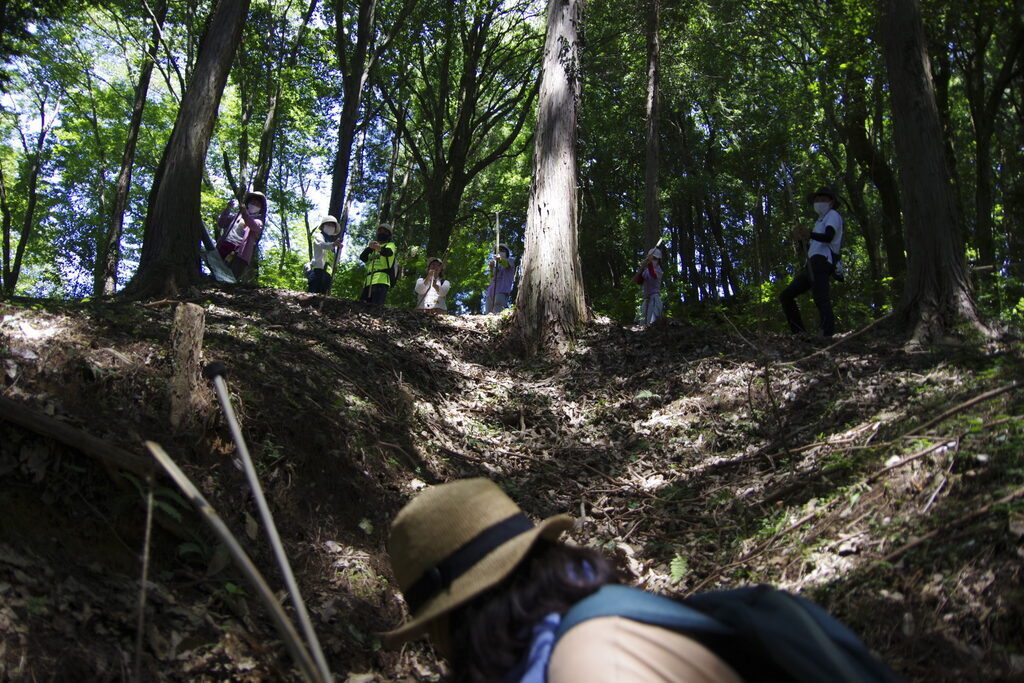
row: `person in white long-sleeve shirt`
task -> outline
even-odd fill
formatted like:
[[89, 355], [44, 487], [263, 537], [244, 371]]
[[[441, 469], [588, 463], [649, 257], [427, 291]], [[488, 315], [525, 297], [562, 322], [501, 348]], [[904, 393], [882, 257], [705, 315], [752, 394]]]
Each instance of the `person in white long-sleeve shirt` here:
[[822, 187], [807, 198], [818, 217], [813, 227], [809, 229], [802, 224], [795, 227], [794, 236], [797, 240], [808, 243], [807, 259], [804, 267], [779, 296], [790, 331], [807, 334], [795, 298], [810, 290], [820, 316], [820, 332], [823, 337], [829, 338], [834, 334], [835, 320], [830, 297], [830, 279], [834, 277], [843, 239], [843, 218], [837, 210], [839, 199], [835, 191], [828, 187]]
[[437, 257], [428, 258], [427, 271], [424, 277], [418, 278], [414, 288], [417, 295], [417, 304], [414, 310], [434, 312], [447, 312], [446, 297], [451, 287], [451, 283], [443, 278], [444, 263]]
[[324, 293], [329, 292], [332, 281], [332, 276], [326, 272], [326, 261], [330, 253], [337, 250], [341, 244], [340, 236], [340, 226], [335, 216], [327, 215], [322, 218], [318, 228], [319, 232], [314, 234], [312, 244], [312, 258], [305, 267], [307, 278], [307, 291], [313, 293]]

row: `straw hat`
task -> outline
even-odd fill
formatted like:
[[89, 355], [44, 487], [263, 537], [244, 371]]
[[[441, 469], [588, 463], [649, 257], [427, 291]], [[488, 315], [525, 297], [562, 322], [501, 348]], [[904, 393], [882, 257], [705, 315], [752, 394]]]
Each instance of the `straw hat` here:
[[421, 636], [430, 627], [431, 622], [497, 584], [510, 574], [529, 551], [538, 537], [556, 541], [562, 532], [572, 527], [574, 521], [567, 515], [556, 515], [534, 525], [516, 504], [493, 481], [483, 478], [461, 480], [426, 488], [400, 511], [393, 522], [388, 547], [393, 573], [409, 607], [412, 618], [398, 628], [383, 635], [390, 646]]

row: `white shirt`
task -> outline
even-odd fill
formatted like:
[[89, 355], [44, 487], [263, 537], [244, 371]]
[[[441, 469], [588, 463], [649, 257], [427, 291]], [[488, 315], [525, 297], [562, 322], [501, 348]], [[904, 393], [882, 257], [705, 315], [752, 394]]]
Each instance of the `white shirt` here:
[[809, 240], [808, 259], [816, 255], [823, 255], [832, 263], [834, 254], [838, 254], [842, 245], [843, 231], [843, 218], [833, 207], [817, 220], [811, 232], [815, 234], [824, 235], [827, 231], [827, 227], [831, 226], [836, 231], [831, 242], [823, 242], [812, 239]]
[[228, 232], [225, 236], [225, 239], [229, 242], [235, 245], [241, 245], [245, 238], [245, 234], [247, 227], [245, 222], [241, 215], [239, 215]]
[[308, 269], [324, 268], [327, 254], [339, 244], [338, 240], [331, 242], [326, 242], [323, 238], [323, 234], [318, 234], [313, 242], [313, 257], [307, 266]]
[[437, 289], [431, 284], [429, 286], [424, 278], [418, 278], [414, 288], [418, 296], [416, 310], [430, 310], [434, 309], [442, 311], [447, 311], [446, 304], [446, 296], [451, 286], [450, 281], [444, 280], [439, 283]]

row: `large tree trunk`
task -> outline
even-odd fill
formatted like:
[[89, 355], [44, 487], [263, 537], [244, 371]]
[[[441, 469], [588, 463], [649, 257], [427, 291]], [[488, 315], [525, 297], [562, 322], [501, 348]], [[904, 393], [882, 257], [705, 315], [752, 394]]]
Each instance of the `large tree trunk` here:
[[121, 237], [130, 189], [136, 149], [153, 68], [159, 48], [161, 32], [167, 12], [167, 2], [161, 2], [157, 8], [150, 47], [142, 62], [138, 81], [135, 90], [131, 116], [124, 147], [119, 174], [115, 182], [115, 192], [110, 225], [105, 241], [99, 246], [94, 281], [94, 294], [110, 295], [116, 291], [117, 275], [121, 252]]
[[359, 0], [355, 31], [355, 44], [350, 44], [350, 35], [345, 29], [345, 18], [350, 12], [345, 2], [334, 0], [335, 23], [335, 46], [337, 59], [342, 72], [342, 109], [339, 122], [338, 141], [332, 172], [332, 185], [328, 211], [339, 218], [341, 231], [339, 238], [343, 240], [347, 224], [347, 192], [349, 184], [351, 161], [363, 91], [369, 75], [370, 63], [368, 59], [370, 43], [373, 36], [376, 11], [376, 0]]
[[576, 158], [580, 68], [578, 30], [582, 25], [582, 0], [550, 0], [538, 108], [538, 120], [534, 144], [533, 174], [529, 201], [521, 281], [512, 326], [512, 338], [526, 355], [541, 353], [561, 355], [574, 340], [579, 325], [589, 318], [584, 298], [578, 243], [577, 163]]
[[902, 188], [901, 201], [909, 246], [907, 281], [898, 311], [899, 315], [914, 327], [913, 342], [926, 343], [942, 336], [959, 322], [967, 321], [983, 330], [969, 288], [955, 203], [944, 153], [941, 126], [934, 93], [918, 0], [885, 0], [885, 12], [883, 16], [884, 46], [894, 121], [894, 134]]
[[176, 121], [156, 175], [150, 197], [141, 256], [137, 273], [124, 292], [131, 296], [140, 297], [173, 295], [200, 280], [198, 249], [203, 226], [200, 210], [200, 190], [205, 159], [223, 91], [234, 56], [239, 44], [250, 0], [219, 0], [201, 44], [195, 70], [183, 98]]
[[649, 249], [654, 247], [662, 235], [662, 229], [659, 202], [659, 144], [660, 130], [659, 125], [660, 105], [660, 39], [659, 35], [661, 11], [660, 0], [649, 0], [647, 27], [647, 75], [645, 185], [645, 248]]

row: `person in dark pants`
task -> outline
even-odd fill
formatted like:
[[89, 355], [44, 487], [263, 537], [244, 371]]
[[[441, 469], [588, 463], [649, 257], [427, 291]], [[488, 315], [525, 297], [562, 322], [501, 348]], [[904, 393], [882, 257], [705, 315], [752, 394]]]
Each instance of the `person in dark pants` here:
[[392, 233], [389, 226], [381, 224], [378, 228], [375, 238], [360, 255], [360, 259], [366, 264], [366, 274], [360, 301], [377, 306], [384, 305], [391, 284], [392, 270], [394, 263], [397, 249], [395, 244], [392, 240]]
[[798, 225], [793, 232], [796, 239], [809, 242], [806, 265], [779, 296], [790, 330], [794, 333], [807, 333], [795, 298], [810, 290], [820, 317], [820, 331], [823, 337], [831, 337], [834, 332], [835, 321], [830, 298], [830, 282], [841, 247], [843, 234], [843, 220], [837, 209], [838, 197], [832, 188], [822, 187], [807, 198], [819, 217], [811, 230], [804, 224]]
[[329, 215], [322, 218], [319, 227], [319, 234], [312, 237], [312, 253], [313, 257], [306, 266], [307, 284], [307, 291], [311, 293], [329, 293], [333, 278], [326, 270], [328, 255], [339, 250], [341, 245], [339, 238], [340, 228], [337, 218]]

